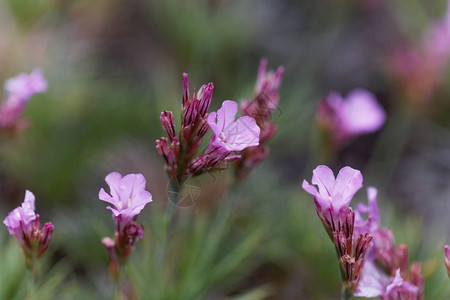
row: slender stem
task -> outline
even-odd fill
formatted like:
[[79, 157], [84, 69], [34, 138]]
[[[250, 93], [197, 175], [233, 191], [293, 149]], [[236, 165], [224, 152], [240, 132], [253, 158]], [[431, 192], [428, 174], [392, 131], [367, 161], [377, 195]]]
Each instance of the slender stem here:
[[[179, 192], [181, 191], [183, 182], [178, 181], [176, 182], [170, 181], [170, 187], [169, 185], [170, 190], [168, 192], [169, 197], [169, 201], [168, 201], [164, 218], [164, 223], [162, 236], [160, 264], [160, 271], [163, 275], [167, 262], [167, 257], [168, 247], [171, 229], [173, 225], [174, 216], [177, 200], [178, 202]], [[164, 274], [162, 277], [164, 278]]]
[[29, 269], [28, 273], [29, 281], [29, 292], [26, 299], [31, 300], [36, 299], [36, 294], [38, 289], [39, 275], [39, 264], [38, 259], [34, 257], [30, 259], [29, 264]]
[[353, 298], [353, 294], [351, 292], [345, 284], [343, 284], [341, 294], [341, 300], [351, 300]]

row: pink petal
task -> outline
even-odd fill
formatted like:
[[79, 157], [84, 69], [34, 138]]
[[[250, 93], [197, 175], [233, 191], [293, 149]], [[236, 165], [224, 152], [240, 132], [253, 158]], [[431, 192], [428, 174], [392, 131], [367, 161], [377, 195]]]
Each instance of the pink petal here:
[[235, 117], [238, 111], [238, 105], [235, 101], [227, 100], [222, 103], [222, 107], [218, 110], [217, 115], [218, 113], [218, 125], [222, 130], [222, 131], [233, 123], [235, 119]]
[[354, 195], [362, 186], [363, 178], [361, 172], [350, 167], [343, 167], [340, 171], [336, 179], [333, 194], [333, 204], [338, 211], [340, 206], [341, 207], [349, 204], [351, 201]]
[[248, 116], [244, 116], [239, 118], [236, 122], [234, 122], [226, 128], [223, 131], [226, 138], [225, 140], [228, 150], [233, 151], [241, 151], [246, 148], [259, 145], [259, 141], [260, 129], [256, 123], [254, 119]]
[[332, 195], [334, 187], [335, 182], [335, 178], [332, 170], [326, 166], [324, 165], [318, 165], [313, 171], [312, 184], [316, 184], [318, 186], [320, 195], [325, 200], [331, 201], [330, 196]]
[[112, 197], [118, 201], [120, 196], [119, 192], [120, 190], [120, 185], [122, 177], [118, 172], [113, 172], [109, 174], [108, 174], [105, 179], [106, 182], [110, 188], [110, 192]]
[[343, 107], [340, 118], [341, 125], [348, 134], [354, 135], [373, 132], [377, 130], [384, 124], [386, 116], [384, 110], [378, 102], [373, 94], [365, 90], [358, 89], [353, 91], [348, 95]]
[[223, 127], [219, 127], [216, 123], [217, 122], [216, 118], [217, 116], [216, 112], [212, 112], [208, 114], [207, 121], [208, 124], [211, 129], [216, 136], [219, 136], [221, 132], [222, 128]]

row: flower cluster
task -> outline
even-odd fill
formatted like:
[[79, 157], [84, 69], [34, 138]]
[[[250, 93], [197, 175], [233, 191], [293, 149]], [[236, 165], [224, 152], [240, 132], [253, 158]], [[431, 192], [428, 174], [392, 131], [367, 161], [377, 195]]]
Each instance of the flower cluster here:
[[352, 294], [356, 291], [360, 278], [366, 254], [373, 237], [369, 232], [361, 232], [355, 229], [355, 213], [349, 205], [355, 193], [362, 187], [363, 177], [359, 171], [348, 167], [342, 168], [336, 178], [331, 170], [327, 167], [322, 165], [317, 167], [313, 172], [312, 182], [317, 188], [310, 184], [304, 179], [302, 186], [304, 190], [314, 196], [317, 213], [323, 224], [328, 234], [334, 243], [338, 256], [343, 282], [344, 289], [347, 293]]
[[318, 189], [304, 181], [302, 186], [304, 190], [313, 195], [317, 212], [327, 232], [335, 244], [343, 277], [344, 290], [350, 295], [362, 297], [380, 297], [385, 300], [393, 300], [397, 299], [412, 300], [423, 299], [423, 278], [420, 264], [416, 263], [409, 266], [408, 248], [404, 245], [396, 246], [391, 230], [379, 228], [379, 210], [377, 204], [377, 190], [372, 187], [368, 187], [368, 205], [358, 204], [354, 212], [349, 206], [354, 195], [362, 186], [363, 179], [360, 172], [349, 167], [343, 167], [335, 179], [332, 171], [326, 166], [318, 166], [313, 172], [312, 182]]
[[47, 88], [47, 83], [44, 77], [41, 69], [36, 69], [28, 75], [26, 74], [21, 74], [15, 77], [8, 79], [5, 83], [6, 98], [0, 105], [0, 130], [2, 130], [14, 132], [23, 130], [27, 126], [26, 122], [20, 119], [20, 118], [24, 111], [27, 103], [34, 94], [45, 92]]
[[25, 198], [23, 203], [8, 214], [4, 221], [10, 235], [14, 236], [21, 246], [26, 259], [27, 265], [32, 269], [35, 260], [41, 257], [46, 251], [49, 245], [53, 232], [53, 227], [52, 223], [45, 223], [43, 227], [40, 226], [39, 214], [35, 214], [35, 197], [33, 193], [27, 190], [25, 194]]
[[[366, 231], [373, 235], [374, 239], [369, 251], [368, 256], [364, 265], [360, 282], [354, 296], [367, 297], [380, 297], [385, 300], [405, 299], [406, 300], [415, 300], [423, 298], [423, 278], [420, 264], [414, 263], [409, 266], [409, 257], [407, 245], [400, 245], [396, 247], [394, 238], [392, 233], [389, 229], [379, 228], [379, 222], [380, 218], [377, 203], [377, 190], [374, 188], [368, 188], [368, 206], [363, 204], [359, 204], [356, 209], [356, 218], [355, 225], [359, 231]], [[367, 218], [363, 219], [366, 214]]]
[[446, 15], [442, 19], [435, 22], [424, 35], [420, 44], [416, 45], [409, 45], [398, 47], [393, 53], [391, 59], [392, 72], [395, 78], [404, 91], [407, 97], [417, 104], [428, 102], [436, 88], [442, 83], [446, 68], [450, 60], [450, 2], [449, 2]]
[[242, 115], [254, 118], [261, 131], [258, 146], [245, 149], [242, 153], [242, 157], [235, 162], [235, 168], [238, 179], [246, 176], [254, 166], [260, 163], [269, 154], [269, 149], [265, 144], [273, 137], [276, 132], [276, 128], [275, 124], [271, 122], [271, 118], [278, 106], [280, 97], [279, 91], [284, 71], [283, 67], [279, 66], [276, 72], [266, 72], [267, 64], [267, 60], [262, 58], [258, 71], [254, 94], [253, 98], [242, 101], [241, 106]]
[[107, 209], [111, 210], [113, 218], [116, 224], [114, 240], [108, 237], [103, 238], [102, 241], [108, 252], [109, 256], [111, 273], [117, 278], [120, 265], [126, 260], [133, 250], [136, 240], [144, 238], [143, 226], [137, 223], [136, 218], [146, 204], [152, 201], [152, 197], [151, 193], [145, 190], [146, 186], [146, 181], [142, 174], [129, 174], [123, 177], [118, 172], [114, 172], [107, 175], [105, 180], [110, 189], [110, 195], [102, 188], [99, 193], [100, 200], [110, 203], [113, 206], [108, 206]]
[[[217, 112], [207, 113], [208, 109], [211, 103], [214, 86], [210, 83], [202, 86], [196, 95], [189, 96], [188, 75], [183, 73], [183, 90], [181, 124], [180, 132], [177, 136], [173, 113], [169, 111], [163, 111], [160, 118], [162, 126], [168, 137], [162, 137], [156, 141], [156, 148], [165, 161], [165, 166], [170, 177], [181, 183], [183, 176], [194, 176], [212, 170], [221, 169], [221, 163], [239, 158], [241, 155], [232, 155], [233, 152], [240, 152], [248, 147], [257, 146], [259, 143], [260, 129], [253, 118], [246, 115], [235, 120], [239, 106], [233, 101], [228, 100], [223, 102], [222, 106]], [[212, 130], [212, 137], [206, 150], [199, 154], [199, 148], [203, 138], [210, 129]]]
[[316, 117], [319, 125], [327, 135], [332, 146], [339, 148], [349, 142], [354, 138], [360, 135], [375, 132], [384, 124], [386, 116], [384, 110], [377, 101], [374, 95], [368, 91], [361, 89], [357, 89], [350, 92], [345, 100], [342, 96], [336, 93], [331, 93], [319, 103]]

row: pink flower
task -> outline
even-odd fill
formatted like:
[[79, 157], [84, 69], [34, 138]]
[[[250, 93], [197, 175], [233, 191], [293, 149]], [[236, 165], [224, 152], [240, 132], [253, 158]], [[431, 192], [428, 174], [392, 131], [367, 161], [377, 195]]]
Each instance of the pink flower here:
[[378, 270], [373, 262], [369, 261], [364, 263], [363, 271], [355, 296], [368, 298], [379, 297], [384, 300], [417, 300], [419, 295], [419, 287], [408, 281], [404, 280], [400, 273], [400, 269], [396, 269], [395, 277], [389, 278]]
[[363, 89], [356, 89], [349, 93], [346, 99], [343, 99], [342, 96], [336, 93], [330, 93], [326, 99], [319, 104], [318, 115], [319, 124], [327, 130], [331, 131], [333, 139], [338, 143], [344, 143], [360, 135], [374, 132], [380, 128], [384, 123], [386, 118], [385, 113], [373, 94]]
[[449, 277], [450, 279], [450, 247], [447, 245], [446, 244], [444, 248], [445, 258], [445, 266]]
[[429, 63], [434, 64], [437, 68], [441, 68], [447, 64], [450, 57], [450, 1], [448, 1], [446, 14], [443, 19], [436, 22], [431, 27], [424, 37], [423, 48], [425, 56], [429, 59]]
[[238, 111], [238, 106], [236, 102], [228, 100], [223, 102], [222, 107], [217, 112], [213, 112], [208, 115], [207, 121], [214, 134], [213, 141], [229, 151], [241, 151], [246, 148], [259, 145], [259, 139], [260, 129], [252, 117], [246, 116], [241, 117], [235, 120], [236, 115]]
[[106, 208], [111, 210], [116, 223], [114, 240], [108, 237], [103, 237], [102, 242], [108, 251], [110, 262], [110, 269], [112, 274], [117, 278], [120, 265], [125, 261], [132, 252], [136, 241], [144, 238], [144, 231], [143, 226], [137, 223], [137, 216], [148, 202], [152, 202], [152, 196], [149, 192], [145, 190], [146, 186], [146, 180], [142, 174], [129, 174], [123, 177], [118, 172], [112, 172], [106, 176], [105, 180], [110, 188], [110, 194], [106, 193], [103, 188], [99, 191], [99, 199], [105, 201], [113, 205], [113, 207], [109, 206]]
[[331, 169], [324, 165], [320, 165], [313, 171], [312, 184], [317, 185], [318, 189], [304, 180], [302, 186], [305, 191], [314, 196], [314, 198], [316, 205], [320, 206], [322, 210], [326, 210], [330, 207], [334, 212], [338, 212], [341, 208], [349, 205], [354, 195], [362, 186], [363, 178], [361, 172], [350, 167], [345, 167], [340, 170], [336, 179]]
[[106, 208], [111, 210], [115, 219], [121, 217], [122, 223], [127, 223], [140, 213], [147, 203], [152, 202], [152, 197], [151, 193], [145, 190], [146, 186], [146, 180], [142, 174], [129, 174], [123, 177], [118, 172], [112, 172], [106, 176], [105, 180], [110, 189], [110, 195], [102, 188], [99, 193], [100, 200], [106, 201], [113, 205], [113, 207], [109, 206]]
[[358, 297], [365, 297], [369, 298], [381, 296], [385, 292], [386, 288], [389, 283], [389, 277], [380, 271], [376, 266], [374, 262], [370, 260], [365, 260], [363, 268], [361, 277], [358, 286], [354, 295]]
[[265, 157], [269, 154], [269, 148], [265, 145], [275, 134], [277, 129], [275, 124], [271, 122], [272, 115], [277, 108], [280, 98], [279, 91], [285, 67], [279, 66], [276, 72], [270, 71], [266, 71], [267, 63], [267, 59], [262, 59], [258, 71], [255, 89], [255, 93], [253, 99], [247, 99], [241, 102], [241, 106], [242, 115], [251, 117], [255, 119], [257, 124], [260, 129], [259, 140], [259, 146], [248, 148], [243, 151], [242, 156], [235, 164], [236, 176], [241, 179], [245, 177], [256, 165], [263, 161]]
[[47, 89], [47, 82], [43, 74], [42, 69], [37, 68], [28, 75], [25, 73], [20, 74], [12, 78], [8, 79], [5, 83], [5, 91], [10, 94], [14, 94], [20, 98], [27, 100], [33, 95], [37, 93], [44, 93]]
[[53, 233], [53, 227], [52, 223], [46, 223], [43, 228], [41, 228], [38, 214], [35, 214], [35, 197], [33, 193], [27, 190], [25, 194], [25, 198], [23, 203], [8, 214], [4, 221], [4, 223], [8, 229], [10, 235], [13, 235], [19, 243], [23, 249], [29, 266], [33, 261], [34, 256], [38, 258], [44, 254], [48, 247]]
[[5, 83], [5, 90], [7, 93], [7, 98], [0, 104], [0, 127], [6, 128], [13, 127], [18, 123], [20, 117], [25, 109], [27, 103], [32, 95], [46, 91], [47, 87], [47, 83], [42, 73], [42, 69], [36, 69], [29, 75], [24, 73], [9, 79]]
[[265, 103], [268, 114], [274, 111], [278, 105], [279, 99], [279, 89], [281, 84], [284, 71], [284, 66], [279, 66], [275, 72], [271, 71], [266, 71], [267, 65], [267, 59], [261, 59], [260, 65], [258, 70], [256, 83], [255, 88], [255, 94], [263, 96], [266, 100]]
[[397, 269], [395, 277], [391, 280], [390, 284], [386, 288], [386, 290], [382, 298], [384, 300], [417, 300], [419, 291], [418, 287], [409, 282], [404, 280], [400, 274], [400, 269]]
[[[368, 205], [363, 205], [365, 204], [360, 203], [356, 206], [355, 215], [355, 230], [358, 232], [368, 232], [372, 234], [375, 234], [379, 227], [379, 210], [377, 204], [377, 196], [378, 190], [372, 186], [367, 189], [368, 201]], [[367, 215], [367, 219], [365, 221], [363, 215]]]
[[11, 211], [5, 219], [4, 223], [7, 227], [10, 235], [14, 235], [21, 245], [25, 244], [24, 237], [31, 236], [32, 228], [32, 222], [36, 219], [35, 208], [35, 197], [33, 193], [27, 190], [25, 194], [25, 199], [21, 206], [18, 207]]

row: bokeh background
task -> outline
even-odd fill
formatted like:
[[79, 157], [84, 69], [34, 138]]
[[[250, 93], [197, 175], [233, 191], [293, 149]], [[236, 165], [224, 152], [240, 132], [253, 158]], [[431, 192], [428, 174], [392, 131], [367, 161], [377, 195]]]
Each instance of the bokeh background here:
[[[97, 195], [107, 173], [143, 173], [154, 200], [139, 217], [146, 229], [146, 239], [139, 242], [127, 269], [137, 299], [338, 299], [340, 289], [340, 278], [333, 248], [315, 213], [313, 201], [300, 187], [301, 179], [310, 179], [312, 170], [318, 163], [327, 163], [336, 171], [347, 164], [363, 172], [365, 185], [379, 188], [382, 225], [394, 231], [398, 243], [406, 243], [410, 248], [411, 259], [421, 261], [426, 279], [426, 299], [450, 299], [450, 289], [443, 265], [443, 244], [450, 241], [450, 88], [445, 67], [441, 80], [426, 97], [409, 95], [395, 77], [392, 60], [396, 49], [418, 45], [434, 22], [445, 17], [447, 5], [445, 0], [163, 0], [76, 0], [5, 0], [0, 2], [0, 81], [41, 65], [49, 82], [49, 91], [34, 97], [27, 107], [26, 116], [32, 123], [30, 128], [13, 139], [2, 140], [0, 146], [0, 218], [22, 202], [25, 189], [33, 191], [37, 198], [37, 209], [43, 221], [51, 220], [55, 226], [54, 237], [46, 258], [46, 274], [37, 297], [43, 299], [110, 299], [112, 285], [107, 268], [107, 254], [99, 239], [113, 233], [113, 221]], [[154, 143], [163, 133], [158, 121], [161, 110], [179, 111], [181, 98], [181, 73], [189, 72], [191, 88], [212, 81], [215, 86], [212, 109], [216, 109], [224, 99], [240, 100], [252, 96], [259, 59], [267, 57], [271, 70], [282, 64], [286, 69], [281, 91], [280, 107], [273, 117], [279, 131], [270, 143], [271, 155], [236, 189], [228, 190], [232, 171], [200, 177], [201, 194], [194, 206], [177, 209], [177, 218], [170, 244], [170, 264], [160, 266], [156, 256], [167, 197], [167, 180]], [[360, 87], [372, 91], [386, 110], [387, 122], [379, 132], [357, 138], [325, 162], [320, 155], [319, 131], [314, 117], [318, 101], [333, 90], [343, 94]], [[3, 227], [0, 234], [0, 299], [22, 299], [26, 289], [24, 264], [19, 248]], [[225, 216], [220, 215], [225, 198], [234, 197], [232, 212]], [[361, 190], [353, 202], [366, 201], [365, 191]]]

